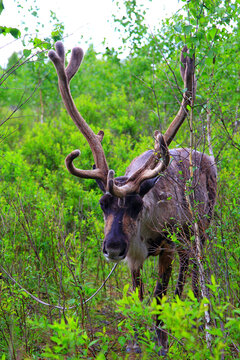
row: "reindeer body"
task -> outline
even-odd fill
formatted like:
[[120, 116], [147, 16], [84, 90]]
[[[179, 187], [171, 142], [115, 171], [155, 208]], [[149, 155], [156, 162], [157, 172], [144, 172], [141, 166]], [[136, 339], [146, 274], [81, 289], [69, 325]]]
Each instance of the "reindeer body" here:
[[[167, 244], [173, 246], [171, 239], [171, 234], [176, 233], [179, 238], [183, 237], [182, 244], [184, 247], [184, 241], [189, 234], [189, 227], [193, 221], [186, 196], [186, 192], [188, 191], [186, 183], [190, 179], [189, 160], [189, 149], [172, 149], [170, 153], [172, 160], [165, 172], [158, 179], [153, 187], [143, 198], [143, 207], [138, 218], [138, 223], [132, 239], [129, 240], [129, 249], [126, 257], [131, 271], [138, 270], [149, 256], [158, 256]], [[208, 228], [212, 215], [216, 194], [216, 167], [212, 158], [205, 154], [193, 150], [193, 162], [194, 172], [193, 187], [195, 204], [194, 209], [204, 231]], [[151, 150], [144, 153], [132, 161], [126, 171], [125, 176], [129, 177], [148, 159], [152, 152]]]
[[[73, 160], [81, 154], [79, 150], [72, 151], [65, 160], [67, 168], [72, 175], [87, 179], [95, 179], [104, 194], [100, 200], [100, 205], [103, 211], [105, 224], [103, 247], [103, 253], [107, 260], [118, 262], [126, 258], [132, 274], [133, 288], [139, 287], [139, 298], [143, 299], [143, 289], [140, 272], [144, 262], [149, 256], [159, 256], [158, 278], [155, 293], [158, 303], [167, 291], [168, 284], [171, 273], [174, 249], [179, 253], [180, 267], [175, 294], [181, 296], [190, 259], [194, 257], [194, 245], [190, 241], [194, 221], [199, 224], [200, 236], [204, 240], [204, 232], [208, 227], [211, 219], [216, 196], [216, 168], [211, 157], [196, 151], [192, 151], [192, 161], [193, 177], [190, 182], [190, 162], [188, 149], [167, 149], [187, 115], [188, 109], [192, 106], [196, 88], [194, 75], [195, 65], [194, 56], [189, 58], [187, 46], [183, 48], [181, 55], [181, 73], [185, 90], [179, 110], [163, 137], [157, 129], [154, 134], [155, 140], [154, 150], [147, 151], [133, 160], [123, 177], [114, 178], [114, 171], [109, 169], [101, 143], [104, 135], [103, 130], [95, 134], [78, 111], [72, 98], [69, 85], [70, 81], [77, 71], [83, 59], [83, 51], [79, 48], [74, 48], [68, 65], [65, 69], [65, 54], [62, 42], [56, 42], [56, 51], [50, 51], [49, 56], [55, 66], [59, 81], [59, 87], [66, 109], [76, 125], [87, 140], [92, 151], [95, 163], [93, 169], [85, 170], [74, 167]], [[157, 329], [158, 343], [162, 348], [161, 354], [165, 355], [167, 348], [167, 334], [158, 327], [162, 324], [157, 318]], [[194, 262], [192, 273], [194, 295], [198, 298], [197, 277], [197, 266]], [[171, 237], [173, 233], [179, 242], [175, 244]], [[191, 194], [186, 193], [192, 188]]]

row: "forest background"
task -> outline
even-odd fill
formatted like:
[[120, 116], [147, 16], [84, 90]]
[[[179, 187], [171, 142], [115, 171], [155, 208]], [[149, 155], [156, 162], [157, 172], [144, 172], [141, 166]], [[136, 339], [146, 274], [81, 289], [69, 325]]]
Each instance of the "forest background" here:
[[[110, 271], [112, 266], [102, 257], [103, 220], [98, 201], [102, 193], [94, 181], [74, 178], [65, 168], [64, 159], [74, 149], [81, 149], [80, 168], [89, 169], [93, 162], [90, 148], [67, 114], [60, 97], [55, 70], [46, 55], [57, 40], [64, 40], [64, 24], [52, 13], [54, 29], [48, 38], [32, 37], [21, 54], [13, 53], [6, 68], [1, 68], [0, 89], [0, 243], [1, 254], [0, 305], [0, 359], [97, 359], [158, 358], [154, 338], [152, 314], [158, 312], [164, 321], [169, 335], [169, 359], [228, 359], [239, 358], [240, 340], [239, 302], [240, 298], [239, 239], [240, 222], [239, 189], [240, 168], [239, 97], [240, 60], [239, 55], [239, 1], [216, 0], [196, 1], [182, 1], [182, 9], [151, 31], [144, 22], [145, 9], [135, 1], [122, 0], [117, 3], [126, 12], [122, 18], [112, 15], [122, 40], [121, 48], [108, 48], [101, 54], [96, 53], [93, 46], [88, 47], [81, 69], [70, 85], [78, 109], [96, 133], [101, 129], [105, 132], [103, 146], [110, 168], [116, 169], [117, 175], [123, 175], [130, 161], [142, 152], [154, 146], [153, 132], [156, 128], [165, 131], [178, 110], [183, 91], [179, 69], [179, 54], [185, 43], [196, 58], [197, 94], [192, 112], [193, 120], [194, 147], [208, 154], [211, 143], [218, 169], [218, 192], [214, 218], [207, 235], [208, 239], [202, 255], [208, 297], [199, 302], [193, 296], [188, 278], [182, 300], [173, 298], [176, 270], [172, 274], [168, 296], [158, 308], [152, 298], [157, 274], [157, 262], [155, 258], [146, 262], [143, 274], [147, 299], [142, 304], [127, 285], [131, 280], [126, 264], [120, 264], [100, 293], [84, 306], [84, 302], [100, 286]], [[133, 327], [137, 328], [142, 349], [142, 355], [126, 354], [124, 349], [133, 331]], [[172, 147], [190, 147], [189, 119], [187, 119], [175, 138]], [[208, 330], [198, 331], [199, 325], [203, 323], [207, 303], [212, 324]], [[0, 37], [10, 33], [15, 38], [21, 37], [20, 30], [0, 25]], [[46, 306], [34, 300], [13, 279], [39, 299], [56, 307]], [[124, 59], [120, 56], [127, 48], [128, 54]], [[179, 266], [177, 257], [174, 262], [174, 270]], [[31, 9], [33, 16], [37, 16], [37, 9]], [[5, 6], [0, 0], [0, 13]], [[210, 332], [211, 343], [205, 340]]]

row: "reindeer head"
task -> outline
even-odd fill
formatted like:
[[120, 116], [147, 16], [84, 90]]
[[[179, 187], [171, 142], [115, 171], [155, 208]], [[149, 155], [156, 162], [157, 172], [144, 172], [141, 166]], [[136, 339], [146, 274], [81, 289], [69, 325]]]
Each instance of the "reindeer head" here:
[[104, 255], [108, 260], [119, 261], [126, 257], [132, 237], [136, 234], [143, 206], [143, 198], [154, 185], [159, 177], [159, 174], [165, 170], [169, 163], [169, 157], [168, 146], [174, 137], [185, 118], [187, 114], [187, 105], [190, 104], [194, 85], [193, 77], [194, 71], [194, 59], [189, 58], [188, 56], [184, 57], [183, 53], [188, 51], [185, 46], [181, 55], [182, 68], [181, 72], [185, 88], [189, 89], [184, 94], [180, 109], [163, 137], [157, 129], [154, 134], [155, 142], [154, 149], [143, 154], [147, 155], [140, 157], [145, 160], [138, 164], [134, 172], [126, 176], [114, 178], [114, 171], [109, 169], [101, 143], [104, 135], [103, 130], [95, 134], [77, 110], [72, 98], [69, 85], [70, 81], [77, 71], [83, 59], [83, 50], [79, 48], [73, 48], [70, 62], [65, 70], [65, 56], [63, 44], [58, 41], [55, 46], [57, 51], [49, 51], [49, 57], [55, 66], [58, 75], [59, 87], [63, 101], [68, 112], [74, 122], [88, 142], [93, 154], [95, 164], [91, 170], [82, 170], [75, 167], [72, 161], [80, 155], [80, 151], [76, 150], [70, 153], [65, 160], [67, 168], [71, 174], [82, 178], [95, 179], [104, 194], [99, 201], [104, 214], [105, 226], [105, 236], [103, 244], [103, 251]]
[[[148, 157], [146, 162], [143, 161], [141, 168], [136, 171], [130, 176], [114, 178], [114, 173], [111, 169], [108, 174], [107, 185], [107, 191], [99, 184], [102, 189], [105, 193], [100, 200], [100, 205], [104, 213], [105, 227], [105, 236], [103, 244], [103, 251], [104, 255], [108, 260], [119, 261], [126, 257], [129, 247], [132, 238], [136, 236], [143, 206], [143, 198], [154, 185], [159, 177], [159, 173], [163, 171], [167, 166], [169, 162], [169, 155], [167, 146], [161, 134], [155, 131], [155, 150], [147, 152]], [[158, 163], [154, 164], [155, 160]]]

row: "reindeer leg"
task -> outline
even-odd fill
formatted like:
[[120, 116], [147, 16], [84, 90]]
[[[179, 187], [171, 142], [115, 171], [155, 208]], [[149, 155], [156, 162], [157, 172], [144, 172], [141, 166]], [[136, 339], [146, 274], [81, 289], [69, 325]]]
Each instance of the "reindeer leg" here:
[[189, 253], [185, 250], [178, 250], [179, 257], [180, 263], [179, 274], [176, 288], [175, 292], [175, 296], [177, 296], [181, 297], [183, 290], [186, 278], [186, 276], [189, 264]]
[[[172, 268], [173, 254], [173, 250], [171, 249], [165, 249], [167, 250], [162, 250], [162, 251], [159, 256], [159, 265], [158, 274], [159, 278], [157, 282], [154, 294], [157, 300], [157, 303], [160, 304], [163, 296], [166, 295], [169, 281], [170, 279]], [[159, 355], [164, 356], [166, 355], [168, 348], [168, 337], [166, 331], [161, 329], [162, 325], [163, 327], [163, 322], [160, 320], [158, 316], [157, 316], [156, 320], [156, 324], [157, 330], [156, 330], [158, 342], [158, 345], [162, 347], [160, 351]]]
[[139, 269], [131, 271], [132, 276], [132, 280], [133, 290], [135, 291], [137, 287], [139, 290], [139, 298], [141, 302], [143, 299], [143, 285], [141, 277], [141, 268], [139, 268]]
[[[143, 299], [143, 283], [141, 277], [141, 268], [142, 270], [141, 266], [139, 269], [131, 271], [132, 277], [132, 284], [134, 292], [138, 287], [139, 291], [139, 298], [141, 302]], [[134, 328], [135, 333], [133, 341], [129, 341], [126, 350], [130, 353], [132, 352], [137, 353], [141, 353], [141, 349], [138, 343], [138, 335], [136, 329]]]

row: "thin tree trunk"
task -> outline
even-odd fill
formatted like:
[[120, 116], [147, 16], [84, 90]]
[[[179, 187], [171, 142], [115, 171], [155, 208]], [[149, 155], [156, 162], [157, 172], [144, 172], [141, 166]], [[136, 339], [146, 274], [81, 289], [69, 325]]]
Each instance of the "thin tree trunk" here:
[[[203, 298], [208, 298], [208, 294], [207, 290], [203, 264], [202, 259], [203, 259], [202, 252], [201, 243], [201, 239], [198, 222], [195, 217], [194, 212], [190, 198], [190, 195], [187, 195], [188, 202], [190, 211], [193, 219], [193, 223], [194, 235], [196, 247], [196, 254], [195, 254], [198, 265], [199, 271], [199, 275], [201, 294]], [[193, 175], [194, 177], [193, 166], [192, 156], [193, 148], [193, 98], [191, 102], [190, 121], [190, 152], [189, 156], [190, 176], [191, 184], [193, 184]], [[211, 348], [211, 344], [212, 340], [211, 335], [209, 332], [210, 328], [210, 323], [211, 321], [209, 309], [207, 304], [205, 304], [206, 308], [205, 313], [205, 319], [206, 339], [207, 345], [210, 350]], [[194, 199], [194, 189], [191, 194]]]
[[209, 99], [207, 99], [207, 133], [208, 147], [210, 156], [214, 156], [213, 153], [211, 138], [211, 111], [208, 106], [209, 106]]
[[41, 107], [40, 118], [40, 122], [41, 124], [45, 121], [43, 121], [44, 117], [44, 107], [42, 94], [42, 90], [40, 88], [40, 103]]

